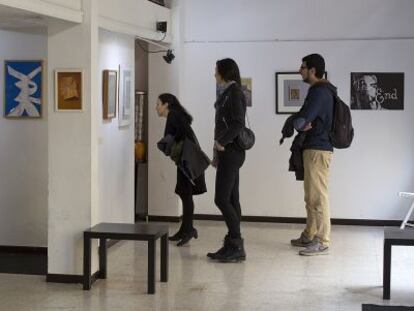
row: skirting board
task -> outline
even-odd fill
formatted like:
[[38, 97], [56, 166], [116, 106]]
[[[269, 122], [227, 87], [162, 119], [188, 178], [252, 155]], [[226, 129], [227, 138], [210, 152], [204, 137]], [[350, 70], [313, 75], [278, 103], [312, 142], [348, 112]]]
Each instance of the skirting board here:
[[[342, 225], [365, 226], [400, 226], [402, 221], [403, 220], [384, 220], [362, 219], [343, 219], [334, 218], [330, 221], [334, 225]], [[242, 222], [256, 222], [279, 223], [306, 224], [306, 218], [284, 217], [253, 216], [252, 216], [242, 216]], [[149, 221], [166, 222], [179, 222], [182, 217], [160, 216], [148, 216]], [[223, 221], [223, 217], [221, 215], [203, 214], [195, 214], [194, 217], [195, 220], [202, 220]]]
[[[77, 284], [83, 284], [83, 275], [77, 275], [57, 274], [47, 274], [46, 277], [46, 282], [58, 283]], [[92, 284], [98, 279], [99, 271], [98, 271], [93, 274], [91, 278]]]
[[38, 247], [18, 246], [1, 246], [0, 244], [0, 254], [1, 252], [6, 253], [19, 253], [38, 254], [47, 254], [47, 247]]
[[[83, 282], [83, 275], [77, 275], [57, 274], [47, 274], [46, 276], [46, 280], [47, 282], [58, 283], [69, 283], [74, 284], [78, 283], [82, 284]], [[119, 242], [119, 240], [114, 240], [111, 239], [107, 240], [107, 249], [108, 249], [113, 246]], [[92, 280], [92, 285], [98, 278], [99, 280], [99, 271], [98, 271], [93, 274], [91, 278]]]
[[148, 221], [155, 222], [176, 222], [176, 223], [180, 222], [180, 221], [182, 217], [176, 216], [152, 216], [150, 215], [147, 217]]
[[[397, 226], [401, 225], [402, 220], [383, 220], [361, 219], [341, 219], [334, 218], [330, 221], [334, 225], [345, 225], [368, 226]], [[282, 217], [255, 216], [254, 216], [242, 216], [242, 221], [249, 222], [257, 222], [280, 223], [285, 223], [306, 224], [306, 218]], [[220, 215], [196, 214], [193, 219], [200, 220], [210, 220], [223, 221], [223, 217]]]

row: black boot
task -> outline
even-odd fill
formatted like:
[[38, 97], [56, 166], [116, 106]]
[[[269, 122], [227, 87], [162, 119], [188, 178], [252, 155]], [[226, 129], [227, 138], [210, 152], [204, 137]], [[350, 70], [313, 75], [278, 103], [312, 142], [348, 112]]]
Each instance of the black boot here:
[[198, 237], [198, 233], [196, 229], [191, 229], [193, 230], [187, 233], [183, 233], [180, 240], [177, 244], [178, 247], [182, 246], [186, 244], [193, 238], [197, 239]]
[[227, 250], [222, 254], [217, 256], [216, 259], [220, 261], [221, 262], [227, 263], [234, 262], [240, 262], [246, 260], [246, 254], [244, 248], [244, 240], [241, 238], [237, 239], [229, 239], [229, 242]]
[[226, 235], [223, 241], [223, 246], [217, 251], [213, 253], [213, 252], [208, 253], [207, 256], [208, 257], [214, 260], [217, 259], [218, 259], [218, 257], [223, 255], [227, 250], [230, 239], [228, 235]]

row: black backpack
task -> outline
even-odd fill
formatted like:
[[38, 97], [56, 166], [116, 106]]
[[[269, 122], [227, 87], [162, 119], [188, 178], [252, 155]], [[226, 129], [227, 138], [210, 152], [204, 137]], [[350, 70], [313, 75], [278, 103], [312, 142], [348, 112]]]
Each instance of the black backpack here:
[[332, 127], [329, 135], [332, 144], [334, 148], [340, 149], [344, 149], [350, 147], [354, 136], [354, 130], [352, 124], [352, 119], [350, 110], [349, 106], [342, 101], [337, 94], [334, 94], [334, 110], [333, 114]]

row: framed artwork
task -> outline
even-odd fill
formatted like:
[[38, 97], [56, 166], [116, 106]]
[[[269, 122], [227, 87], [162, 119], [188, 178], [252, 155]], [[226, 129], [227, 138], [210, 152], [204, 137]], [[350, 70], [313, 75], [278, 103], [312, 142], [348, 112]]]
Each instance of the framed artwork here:
[[[247, 107], [251, 107], [252, 105], [252, 78], [242, 78], [244, 77], [241, 78], [242, 90], [246, 99], [246, 105]], [[225, 87], [216, 83], [216, 100], [218, 99], [220, 95], [223, 92], [224, 88]]]
[[367, 72], [353, 72], [351, 75], [351, 109], [358, 110], [404, 110], [404, 73], [389, 73]]
[[[307, 83], [303, 82], [301, 75], [297, 72], [277, 72], [275, 76], [276, 90], [276, 114], [292, 114], [298, 112], [302, 106], [305, 100], [309, 87]], [[327, 79], [327, 72], [325, 72], [324, 78]]]
[[241, 78], [242, 90], [245, 96], [246, 100], [246, 106], [248, 107], [252, 107], [252, 78]]
[[55, 71], [55, 110], [62, 112], [74, 112], [83, 110], [83, 71], [80, 69], [59, 69]]
[[118, 108], [119, 127], [129, 126], [130, 120], [131, 115], [133, 95], [132, 78], [132, 71], [129, 69], [124, 69], [119, 66], [119, 75], [120, 79], [119, 88], [119, 110]]
[[117, 92], [118, 92], [118, 70], [104, 70], [103, 73], [102, 97], [103, 101], [103, 119], [108, 120], [116, 117], [116, 109], [118, 96]]
[[15, 119], [22, 119], [41, 118], [42, 114], [43, 104], [43, 62], [40, 60], [6, 60], [4, 68], [5, 77], [4, 80], [4, 114], [6, 118]]

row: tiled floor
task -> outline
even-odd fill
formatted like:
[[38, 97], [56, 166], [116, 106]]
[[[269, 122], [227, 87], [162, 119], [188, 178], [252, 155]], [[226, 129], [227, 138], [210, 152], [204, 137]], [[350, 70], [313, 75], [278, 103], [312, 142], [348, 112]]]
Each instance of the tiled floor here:
[[[170, 249], [170, 282], [165, 284], [157, 283], [155, 295], [146, 295], [146, 245], [139, 242], [119, 242], [108, 251], [108, 280], [99, 280], [90, 291], [83, 291], [81, 285], [70, 285], [46, 283], [44, 277], [0, 274], [0, 311], [53, 310], [71, 311], [76, 310], [192, 310], [196, 311], [213, 310], [233, 311], [240, 310], [319, 310], [361, 310], [361, 303], [414, 305], [414, 247], [394, 247], [393, 254], [391, 302], [382, 302], [382, 248], [383, 228], [339, 226], [333, 226], [331, 255], [312, 258], [297, 256], [297, 250], [289, 245], [289, 240], [300, 233], [302, 225], [246, 223], [242, 224], [248, 260], [241, 264], [222, 264], [209, 261], [204, 254], [217, 249], [225, 232], [222, 222], [196, 222], [200, 237], [187, 247], [176, 248], [172, 243]], [[177, 225], [171, 225], [171, 232], [177, 229]]]

